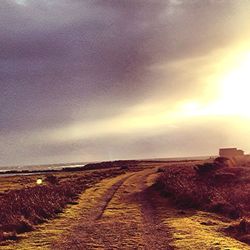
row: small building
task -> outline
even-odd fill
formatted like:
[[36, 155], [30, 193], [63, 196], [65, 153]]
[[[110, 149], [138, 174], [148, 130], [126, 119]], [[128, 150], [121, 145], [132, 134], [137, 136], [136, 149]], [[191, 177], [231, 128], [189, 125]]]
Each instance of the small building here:
[[244, 156], [244, 151], [236, 148], [221, 148], [220, 150], [219, 148], [219, 153], [220, 157], [232, 158], [233, 157], [239, 157]]

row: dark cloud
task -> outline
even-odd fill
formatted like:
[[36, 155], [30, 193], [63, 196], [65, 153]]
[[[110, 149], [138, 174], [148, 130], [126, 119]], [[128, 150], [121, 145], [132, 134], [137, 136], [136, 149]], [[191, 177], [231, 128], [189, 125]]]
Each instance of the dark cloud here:
[[[127, 112], [131, 108], [150, 99], [164, 98], [169, 99], [169, 105], [177, 99], [181, 99], [189, 92], [201, 91], [204, 87], [194, 75], [186, 75], [168, 68], [163, 72], [151, 70], [154, 66], [207, 55], [213, 51], [228, 46], [235, 40], [242, 36], [239, 30], [240, 19], [238, 13], [242, 6], [234, 1], [215, 1], [211, 0], [201, 1], [161, 0], [153, 1], [131, 0], [126, 1], [106, 0], [91, 0], [87, 1], [73, 0], [26, 0], [21, 1], [9, 0], [2, 0], [0, 8], [0, 120], [0, 133], [7, 135], [13, 133], [22, 133], [66, 126], [79, 122], [88, 122], [111, 118]], [[70, 157], [71, 147], [66, 144], [61, 146], [55, 145], [55, 150], [50, 150], [40, 154], [40, 158], [46, 159], [46, 155], [60, 155], [59, 151], [64, 153]], [[93, 149], [98, 147], [97, 143], [92, 144], [88, 140], [87, 145], [93, 145]], [[105, 150], [99, 153], [100, 157], [106, 154]], [[149, 149], [142, 149], [141, 155]], [[250, 5], [245, 1], [244, 7]], [[8, 159], [7, 154], [2, 159]], [[126, 155], [133, 155], [130, 151]], [[16, 148], [21, 146], [18, 142]], [[38, 158], [39, 153], [35, 154]]]

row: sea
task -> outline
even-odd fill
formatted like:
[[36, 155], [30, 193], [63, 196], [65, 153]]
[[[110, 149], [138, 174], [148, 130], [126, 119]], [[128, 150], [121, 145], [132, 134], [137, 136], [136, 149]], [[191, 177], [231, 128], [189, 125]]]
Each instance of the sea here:
[[[78, 162], [76, 163], [63, 163], [38, 165], [34, 165], [6, 166], [0, 166], [0, 175], [4, 176], [23, 175], [31, 175], [35, 173], [31, 172], [34, 170], [36, 175], [39, 171], [43, 171], [60, 170], [64, 168], [71, 168], [82, 167], [90, 163], [98, 163], [96, 162]], [[161, 158], [141, 159], [137, 159], [135, 160], [155, 161], [174, 161], [195, 160], [203, 160], [211, 158], [214, 158], [214, 156], [194, 156], [192, 157], [175, 157]], [[10, 171], [17, 171], [21, 173], [14, 173], [2, 174]], [[22, 173], [22, 171], [29, 171], [29, 173], [26, 172]]]
[[[39, 173], [39, 171], [48, 171], [48, 172], [52, 170], [60, 170], [64, 168], [69, 168], [82, 167], [91, 162], [83, 162], [81, 163], [69, 163], [53, 164], [41, 165], [37, 165], [11, 166], [0, 166], [0, 175], [8, 176], [19, 175], [30, 175]], [[9, 172], [12, 171], [18, 171], [14, 173], [4, 174], [5, 172]], [[26, 172], [23, 173], [22, 171], [29, 171], [28, 173]], [[36, 171], [33, 173], [31, 172]]]

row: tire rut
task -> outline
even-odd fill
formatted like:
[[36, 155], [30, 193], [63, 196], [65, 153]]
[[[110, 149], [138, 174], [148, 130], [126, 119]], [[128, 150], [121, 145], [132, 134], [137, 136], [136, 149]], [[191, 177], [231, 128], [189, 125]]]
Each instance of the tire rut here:
[[[57, 243], [60, 248], [65, 241], [64, 236], [71, 232], [75, 225], [83, 223], [82, 221], [88, 222], [87, 218], [93, 221], [102, 214], [106, 207], [106, 203], [119, 187], [131, 174], [132, 173], [122, 175], [112, 178], [105, 179], [92, 187], [85, 190], [80, 197], [77, 205], [72, 206], [68, 207], [65, 211], [56, 218], [46, 223], [39, 225], [35, 231], [30, 232], [23, 234], [21, 239], [16, 242], [11, 242], [5, 246], [1, 246], [1, 249], [6, 250], [15, 250], [13, 249], [25, 250], [42, 249], [40, 250], [53, 249], [58, 249], [56, 246]], [[75, 238], [75, 242], [71, 242], [73, 247], [70, 249], [78, 249], [77, 245], [79, 240]]]
[[[168, 245], [170, 239], [167, 228], [155, 214], [155, 211], [151, 202], [147, 197], [148, 193], [146, 181], [148, 176], [154, 172], [154, 170], [150, 169], [130, 175], [115, 184], [102, 199], [105, 204], [98, 202], [96, 210], [92, 208], [92, 212], [88, 212], [89, 214], [99, 212], [98, 216], [94, 217], [83, 215], [81, 219], [61, 241], [54, 245], [54, 249], [135, 249], [170, 249], [169, 244]], [[100, 213], [100, 207], [102, 207], [102, 211]]]
[[105, 203], [99, 214], [95, 219], [96, 220], [100, 220], [102, 218], [103, 214], [108, 206], [110, 202], [114, 196], [115, 194], [124, 182], [124, 181], [130, 177], [131, 177], [131, 175], [119, 181], [109, 190], [108, 191], [106, 195], [107, 196], [105, 200]]

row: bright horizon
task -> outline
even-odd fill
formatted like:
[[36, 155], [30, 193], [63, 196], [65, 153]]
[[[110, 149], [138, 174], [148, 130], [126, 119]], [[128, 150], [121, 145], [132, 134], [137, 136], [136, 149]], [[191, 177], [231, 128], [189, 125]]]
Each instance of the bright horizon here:
[[235, 147], [243, 149], [246, 153], [250, 152], [250, 45], [249, 1], [180, 1], [130, 1], [118, 2], [112, 1], [24, 0], [3, 0], [0, 5], [0, 30], [1, 34], [0, 65], [1, 70], [0, 83], [0, 166], [25, 165], [36, 165], [41, 163], [95, 161], [106, 160], [181, 157], [217, 154], [219, 147]]
[[[0, 171], [3, 171], [3, 169], [3, 168], [7, 168], [8, 169], [4, 169], [4, 171], [9, 169], [10, 167], [10, 170], [16, 170], [17, 167], [21, 168], [20, 170], [24, 170], [22, 168], [25, 167], [43, 167], [48, 166], [53, 167], [58, 167], [77, 166], [83, 166], [83, 164], [99, 163], [104, 162], [110, 162], [110, 160], [108, 159], [103, 159], [101, 160], [96, 161], [92, 161], [72, 162], [52, 162], [32, 164], [24, 165], [16, 165], [0, 166]], [[207, 159], [211, 157], [215, 157], [219, 155], [217, 154], [213, 155], [201, 156], [188, 156], [170, 157], [150, 158], [140, 159], [142, 158], [134, 159], [129, 159], [131, 158], [125, 159], [114, 159], [111, 161], [145, 161], [157, 161], [157, 160], [161, 161], [176, 160], [181, 159], [179, 160], [188, 159], [198, 159], [196, 160], [203, 159]]]

